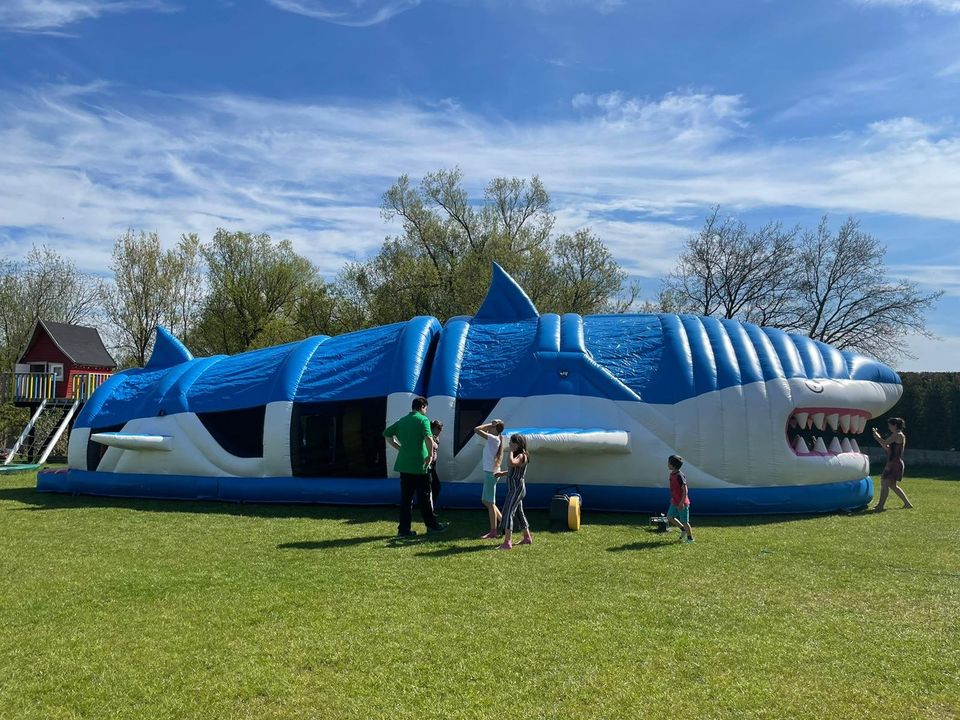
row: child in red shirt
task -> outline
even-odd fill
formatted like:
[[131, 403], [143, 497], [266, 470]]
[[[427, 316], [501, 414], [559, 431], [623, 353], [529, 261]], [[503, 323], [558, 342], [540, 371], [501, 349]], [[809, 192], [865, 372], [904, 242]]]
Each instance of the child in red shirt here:
[[670, 471], [669, 481], [671, 502], [667, 515], [668, 522], [681, 528], [680, 542], [690, 543], [694, 541], [689, 520], [689, 509], [690, 503], [686, 478], [680, 470], [683, 464], [683, 459], [677, 455], [670, 455], [667, 465]]

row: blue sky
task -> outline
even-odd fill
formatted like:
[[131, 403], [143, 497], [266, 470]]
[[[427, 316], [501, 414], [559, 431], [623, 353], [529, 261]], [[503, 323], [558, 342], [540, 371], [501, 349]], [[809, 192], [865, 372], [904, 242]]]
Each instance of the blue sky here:
[[207, 237], [220, 226], [288, 237], [329, 276], [347, 260], [369, 255], [393, 229], [379, 217], [379, 196], [397, 176], [459, 165], [475, 195], [493, 175], [541, 175], [552, 194], [560, 230], [592, 226], [652, 297], [683, 241], [715, 203], [757, 225], [771, 219], [813, 226], [824, 212], [838, 225], [850, 213], [888, 245], [891, 272], [948, 293], [929, 320], [939, 340], [918, 339], [901, 369], [960, 369], [960, 0], [730, 0], [717, 2], [594, 0], [0, 0], [0, 245], [7, 256], [18, 256], [34, 241], [48, 243], [90, 270], [104, 272], [114, 237], [128, 227], [157, 230], [168, 243], [187, 231]]

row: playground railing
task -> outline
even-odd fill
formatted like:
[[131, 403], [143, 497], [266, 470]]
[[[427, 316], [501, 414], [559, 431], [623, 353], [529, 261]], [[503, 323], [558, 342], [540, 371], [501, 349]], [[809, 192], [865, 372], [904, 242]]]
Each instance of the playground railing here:
[[54, 373], [9, 373], [3, 373], [2, 380], [2, 389], [0, 393], [4, 401], [39, 401], [56, 397], [56, 387], [57, 379]]
[[90, 398], [96, 389], [110, 377], [112, 373], [84, 373], [80, 374], [74, 374], [72, 378], [71, 397], [76, 400], [86, 400]]

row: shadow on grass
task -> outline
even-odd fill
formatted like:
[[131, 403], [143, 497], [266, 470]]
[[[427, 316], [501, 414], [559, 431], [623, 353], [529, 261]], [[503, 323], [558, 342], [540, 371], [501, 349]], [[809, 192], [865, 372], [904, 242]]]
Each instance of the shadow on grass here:
[[[691, 522], [694, 528], [701, 527], [717, 528], [722, 527], [747, 527], [786, 523], [811, 521], [833, 516], [851, 514], [843, 512], [811, 514], [729, 515], [701, 515], [691, 512]], [[639, 530], [648, 530], [652, 527], [649, 521], [650, 513], [637, 513], [633, 514], [606, 512], [585, 512], [582, 521], [584, 525], [625, 526], [632, 526]]]
[[393, 536], [375, 535], [369, 536], [345, 538], [337, 538], [326, 540], [290, 542], [277, 545], [277, 549], [319, 550], [352, 546], [375, 542], [389, 539]]
[[417, 536], [409, 538], [392, 537], [388, 543], [389, 547], [408, 547], [412, 545], [430, 546], [442, 543], [446, 544], [459, 541], [479, 540], [480, 536], [485, 528], [481, 529], [479, 513], [471, 511], [463, 511], [459, 513], [452, 512], [444, 513], [443, 517], [449, 519], [449, 527], [444, 532], [436, 533], [429, 533], [421, 530]]
[[414, 553], [420, 557], [446, 557], [456, 555], [495, 550], [497, 546], [485, 544], [477, 544], [473, 545], [453, 545], [433, 550]]
[[[124, 498], [37, 492], [33, 487], [0, 488], [0, 501], [12, 501], [27, 506], [17, 509], [35, 511], [105, 508], [117, 508], [151, 513], [212, 514], [243, 517], [336, 520], [352, 525], [397, 521], [397, 506], [385, 506], [246, 503], [160, 499]], [[692, 516], [695, 527], [744, 527], [789, 522], [801, 522], [819, 519], [825, 515], [700, 516], [694, 512]], [[469, 539], [481, 535], [486, 518], [482, 512], [469, 510], [443, 510], [443, 518], [455, 519], [447, 533], [418, 537], [417, 541], [431, 541]], [[649, 513], [591, 512], [584, 512], [583, 525], [649, 527]], [[548, 514], [541, 509], [527, 512], [534, 530], [545, 529], [549, 526]]]
[[386, 521], [395, 522], [397, 509], [389, 506], [370, 506], [273, 504], [267, 503], [260, 504], [234, 503], [222, 501], [205, 501], [106, 497], [89, 495], [73, 495], [54, 493], [39, 493], [34, 488], [21, 487], [17, 488], [0, 488], [0, 501], [18, 502], [27, 507], [10, 509], [37, 511], [101, 508], [118, 508], [142, 512], [188, 514], [209, 514], [245, 517], [339, 520], [346, 524], [356, 525]]
[[[23, 507], [9, 509], [36, 511], [105, 508], [115, 508], [154, 513], [199, 514], [227, 515], [240, 517], [333, 520], [352, 525], [386, 522], [396, 523], [398, 507], [382, 505], [344, 505], [241, 503], [215, 501], [127, 498], [37, 492], [33, 487], [0, 488], [0, 500], [20, 503]], [[822, 514], [717, 516], [698, 515], [694, 509], [692, 516], [694, 527], [745, 527], [784, 523], [809, 522], [833, 515], [860, 516], [863, 512]], [[441, 510], [443, 519], [453, 520], [451, 529], [446, 533], [419, 537], [418, 541], [470, 539], [483, 533], [486, 517], [482, 510]], [[587, 507], [583, 519], [583, 525], [634, 527], [638, 529], [648, 529], [650, 513], [626, 513], [591, 511]], [[545, 510], [532, 510], [527, 513], [535, 531], [547, 529], [550, 524]], [[937, 475], [931, 470], [922, 477], [948, 480], [958, 480], [954, 470], [940, 468]], [[909, 492], [909, 476], [905, 484]]]
[[644, 540], [626, 544], [616, 547], [607, 548], [608, 552], [638, 551], [661, 548], [677, 544], [676, 540], [671, 541], [667, 536], [662, 539], [656, 540]]

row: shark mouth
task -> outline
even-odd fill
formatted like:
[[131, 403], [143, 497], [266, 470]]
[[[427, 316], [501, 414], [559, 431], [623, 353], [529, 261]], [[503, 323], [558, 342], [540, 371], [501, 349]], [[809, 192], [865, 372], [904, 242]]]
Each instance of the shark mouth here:
[[871, 416], [868, 411], [845, 408], [818, 408], [797, 408], [789, 416], [786, 427], [786, 441], [796, 456], [837, 456], [847, 453], [862, 453], [855, 437], [863, 432]]

